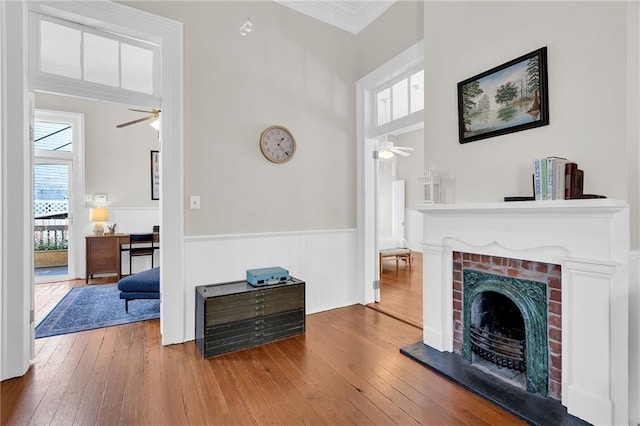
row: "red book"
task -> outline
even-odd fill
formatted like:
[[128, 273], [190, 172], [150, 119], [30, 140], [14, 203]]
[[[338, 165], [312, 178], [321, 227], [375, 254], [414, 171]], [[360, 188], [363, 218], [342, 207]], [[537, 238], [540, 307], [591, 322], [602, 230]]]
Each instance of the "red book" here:
[[568, 162], [565, 166], [565, 199], [569, 199], [573, 198], [573, 189], [574, 185], [575, 177], [578, 167], [577, 163], [572, 162]]

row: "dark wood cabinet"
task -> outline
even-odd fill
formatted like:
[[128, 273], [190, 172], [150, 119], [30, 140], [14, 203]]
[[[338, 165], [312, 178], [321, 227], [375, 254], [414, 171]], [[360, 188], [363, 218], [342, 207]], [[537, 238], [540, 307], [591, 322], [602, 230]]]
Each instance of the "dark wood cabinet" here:
[[286, 283], [262, 287], [253, 287], [246, 281], [237, 281], [196, 287], [195, 337], [197, 346], [202, 356], [206, 358], [305, 333], [305, 283], [293, 277]]
[[111, 273], [116, 274], [118, 281], [121, 277], [120, 262], [120, 234], [113, 234], [111, 235], [98, 235], [86, 236], [86, 282], [88, 283], [90, 277], [94, 274], [107, 274]]

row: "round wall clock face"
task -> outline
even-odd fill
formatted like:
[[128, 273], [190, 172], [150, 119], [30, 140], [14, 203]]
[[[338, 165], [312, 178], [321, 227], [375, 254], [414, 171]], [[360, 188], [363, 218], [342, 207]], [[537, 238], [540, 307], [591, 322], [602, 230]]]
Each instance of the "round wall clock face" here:
[[291, 159], [295, 153], [296, 149], [296, 143], [295, 139], [289, 130], [285, 127], [275, 125], [277, 126], [270, 126], [263, 131], [260, 137], [260, 148], [264, 156], [270, 161], [276, 163], [283, 163]]

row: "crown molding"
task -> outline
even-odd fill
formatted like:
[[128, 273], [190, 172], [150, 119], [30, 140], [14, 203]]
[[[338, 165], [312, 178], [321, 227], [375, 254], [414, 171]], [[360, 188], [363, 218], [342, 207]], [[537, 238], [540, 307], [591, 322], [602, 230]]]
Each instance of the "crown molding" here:
[[372, 22], [389, 8], [396, 0], [349, 0], [345, 1], [329, 0], [273, 0], [276, 2], [291, 9], [351, 33], [357, 34], [365, 28]]

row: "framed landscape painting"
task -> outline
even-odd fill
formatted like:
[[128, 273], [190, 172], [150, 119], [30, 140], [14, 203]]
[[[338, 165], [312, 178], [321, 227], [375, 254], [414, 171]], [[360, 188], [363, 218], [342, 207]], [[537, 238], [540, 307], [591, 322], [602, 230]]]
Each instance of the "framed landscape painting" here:
[[542, 126], [549, 125], [547, 73], [547, 48], [544, 47], [458, 83], [458, 99], [459, 143], [465, 143]]

